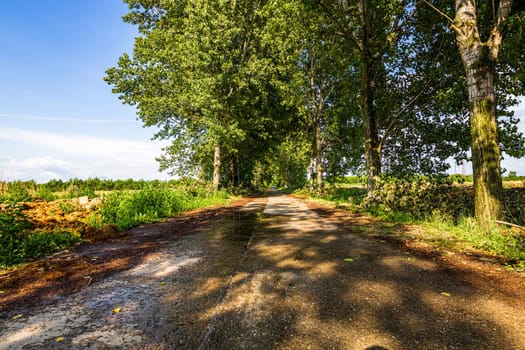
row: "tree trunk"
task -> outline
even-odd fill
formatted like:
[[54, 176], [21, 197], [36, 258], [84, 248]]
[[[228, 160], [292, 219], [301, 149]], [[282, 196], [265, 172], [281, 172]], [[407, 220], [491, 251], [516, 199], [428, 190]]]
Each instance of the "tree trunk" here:
[[476, 4], [474, 0], [456, 0], [456, 14], [452, 28], [455, 32], [460, 55], [465, 69], [469, 96], [474, 187], [475, 197], [475, 210], [476, 220], [482, 225], [490, 224], [503, 217], [503, 193], [500, 163], [500, 151], [497, 136], [496, 104], [494, 82], [495, 69], [502, 38], [500, 30], [502, 24], [510, 15], [512, 0], [501, 0], [499, 6], [495, 20], [495, 24], [489, 39], [486, 43], [482, 43], [477, 27]]
[[312, 144], [311, 154], [310, 155], [309, 175], [309, 184], [310, 192], [313, 192], [314, 188], [315, 178], [315, 149]]
[[315, 142], [316, 164], [317, 186], [317, 191], [321, 192], [323, 188], [323, 173], [322, 150], [322, 144], [321, 133], [320, 118], [318, 117], [316, 121], [315, 130]]
[[214, 152], [213, 174], [213, 187], [214, 191], [218, 191], [219, 190], [220, 182], [221, 154], [221, 150], [220, 146], [216, 146]]
[[363, 31], [361, 40], [362, 44], [361, 55], [361, 105], [363, 120], [365, 143], [365, 156], [367, 176], [367, 186], [368, 196], [371, 197], [375, 190], [376, 184], [381, 174], [381, 154], [376, 119], [376, 112], [374, 104], [376, 71], [375, 66], [377, 62], [373, 55], [373, 38], [371, 32], [370, 16], [373, 16], [373, 10], [369, 9], [366, 0], [361, 0], [359, 6]]
[[230, 155], [229, 160], [229, 171], [230, 185], [228, 185], [232, 188], [234, 188], [236, 184], [235, 183], [235, 160], [233, 156], [234, 155]]
[[472, 142], [472, 155], [475, 201], [475, 213], [477, 221], [481, 224], [487, 224], [503, 218], [503, 192], [500, 165], [500, 151], [497, 137], [496, 104], [493, 78], [494, 74], [494, 65], [490, 62], [483, 62], [484, 57], [488, 57], [484, 51], [488, 51], [487, 46], [480, 46], [476, 52], [466, 52], [462, 54], [466, 71], [470, 109], [470, 122]]
[[362, 77], [363, 81], [363, 86], [361, 100], [365, 141], [365, 154], [367, 177], [367, 183], [368, 197], [372, 196], [375, 190], [376, 184], [381, 174], [381, 161], [380, 144], [377, 129], [375, 110], [374, 103], [373, 73], [369, 64], [365, 63], [363, 67]]

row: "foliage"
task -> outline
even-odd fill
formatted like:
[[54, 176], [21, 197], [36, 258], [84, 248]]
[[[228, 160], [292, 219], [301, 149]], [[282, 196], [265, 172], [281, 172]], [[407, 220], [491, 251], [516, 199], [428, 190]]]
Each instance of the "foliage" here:
[[[472, 176], [454, 175], [447, 177], [414, 176], [402, 178], [384, 177], [378, 183], [378, 189], [373, 197], [365, 197], [363, 188], [352, 187], [342, 184], [327, 189], [322, 197], [337, 203], [342, 202], [350, 203], [356, 211], [364, 209], [374, 215], [393, 221], [425, 220], [438, 216], [447, 218], [457, 223], [463, 218], [472, 216], [474, 210], [473, 203]], [[504, 190], [505, 218], [508, 222], [525, 225], [525, 187], [512, 187]], [[359, 177], [347, 177], [347, 182], [358, 181]]]
[[31, 191], [35, 185], [34, 181], [22, 182], [24, 181], [16, 181], [9, 183], [2, 183], [2, 192], [1, 201], [6, 202], [23, 202], [30, 201], [32, 196], [31, 195]]
[[77, 235], [69, 232], [63, 232], [57, 231], [55, 232], [35, 232], [26, 236], [22, 243], [23, 259], [25, 260], [32, 258], [42, 257], [67, 248], [73, 244], [81, 242], [81, 238]]
[[116, 190], [139, 190], [149, 186], [172, 188], [178, 188], [199, 187], [203, 185], [196, 180], [189, 178], [185, 178], [161, 181], [162, 180], [139, 180], [127, 179], [123, 180], [119, 179], [118, 180], [93, 178], [83, 179], [74, 178], [66, 181], [54, 179], [42, 184], [37, 184], [33, 181], [22, 181], [6, 182], [0, 183], [1, 192], [0, 195], [0, 202], [13, 202], [41, 200], [52, 201], [58, 199], [68, 199], [86, 196], [93, 198], [97, 196], [97, 192], [104, 192]]
[[[222, 191], [218, 192], [208, 192], [203, 189], [196, 189], [184, 191], [178, 190], [172, 190], [168, 188], [150, 186], [138, 191], [113, 191], [103, 198], [99, 214], [103, 223], [116, 225], [120, 229], [124, 230], [143, 223], [150, 223], [160, 219], [174, 216], [181, 212], [216, 204], [224, 203], [228, 197], [227, 193]], [[93, 218], [93, 223], [97, 220]]]
[[[183, 179], [171, 181], [118, 181], [105, 180], [97, 184], [92, 180], [86, 181], [76, 180], [64, 182], [54, 180], [49, 187], [45, 184], [37, 189], [46, 195], [55, 196], [51, 189], [62, 190], [73, 183], [79, 188], [88, 188], [90, 192], [94, 192], [94, 186], [101, 188], [101, 183], [112, 186], [116, 184], [141, 189], [135, 190], [111, 191], [104, 196], [103, 204], [88, 217], [85, 223], [94, 229], [103, 230], [106, 224], [113, 224], [122, 230], [141, 223], [151, 222], [166, 217], [174, 216], [180, 212], [217, 204], [225, 203], [229, 197], [225, 191], [215, 192], [211, 191], [209, 187], [192, 179]], [[19, 263], [33, 258], [47, 255], [81, 241], [81, 237], [75, 233], [66, 232], [69, 229], [59, 228], [33, 229], [30, 220], [24, 212], [24, 205], [9, 202], [0, 205], [0, 265], [7, 266]], [[80, 209], [74, 201], [60, 201], [56, 204], [62, 214], [70, 214]]]
[[188, 175], [210, 180], [217, 170], [214, 166], [214, 150], [219, 149], [221, 164], [230, 164], [230, 169], [221, 168], [221, 182], [239, 183], [242, 177], [248, 180], [256, 163], [279, 136], [291, 113], [280, 91], [288, 75], [281, 65], [295, 56], [286, 54], [293, 42], [287, 39], [291, 27], [282, 26], [295, 13], [292, 1], [286, 7], [279, 3], [264, 1], [249, 4], [226, 1], [198, 2], [163, 2], [139, 0], [127, 0], [130, 11], [124, 18], [126, 22], [137, 25], [140, 34], [136, 39], [132, 55], [125, 54], [119, 59], [118, 66], [107, 70], [106, 80], [124, 103], [136, 106], [139, 117], [146, 126], [158, 126], [160, 130], [154, 137], [173, 141], [160, 158], [161, 169], [180, 175]]
[[80, 242], [80, 238], [67, 232], [34, 232], [30, 233], [29, 229], [31, 225], [28, 218], [22, 211], [22, 207], [14, 204], [7, 204], [2, 207], [0, 213], [0, 266], [10, 266], [27, 260], [33, 258], [47, 255], [68, 247], [73, 243]]

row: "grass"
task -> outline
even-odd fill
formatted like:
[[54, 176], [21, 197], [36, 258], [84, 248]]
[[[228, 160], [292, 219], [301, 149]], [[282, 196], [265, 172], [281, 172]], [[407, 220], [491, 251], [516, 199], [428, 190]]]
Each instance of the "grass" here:
[[228, 193], [222, 191], [214, 193], [203, 190], [197, 191], [180, 191], [162, 187], [156, 187], [150, 186], [141, 190], [135, 191], [113, 191], [103, 198], [102, 205], [98, 214], [100, 218], [92, 218], [90, 221], [94, 223], [99, 221], [99, 224], [111, 224], [122, 230], [125, 230], [140, 224], [154, 222], [160, 219], [165, 218], [172, 217], [182, 212], [215, 205], [227, 203], [229, 197]]
[[[125, 230], [140, 224], [155, 222], [161, 219], [175, 216], [182, 212], [227, 203], [231, 196], [225, 191], [216, 192], [208, 191], [205, 187], [188, 189], [174, 190], [167, 187], [158, 187], [150, 185], [140, 190], [126, 191], [112, 191], [105, 194], [100, 208], [88, 217], [85, 223], [99, 230], [109, 223], [121, 230]], [[0, 205], [0, 269], [6, 269], [20, 264], [26, 261], [52, 254], [82, 241], [81, 237], [77, 234], [63, 229], [59, 230], [35, 231], [32, 227], [30, 219], [25, 213], [22, 205], [11, 202]], [[70, 213], [76, 209], [72, 203], [66, 202], [60, 204], [61, 212]]]
[[512, 269], [525, 270], [525, 234], [500, 227], [480, 227], [472, 217], [464, 216], [453, 218], [435, 211], [424, 218], [414, 218], [410, 213], [392, 210], [383, 205], [379, 204], [368, 206], [364, 205], [364, 199], [366, 195], [366, 190], [362, 188], [345, 186], [332, 188], [324, 194], [310, 194], [306, 191], [299, 192], [323, 203], [329, 203], [337, 208], [364, 213], [388, 223], [395, 224], [407, 224], [416, 225], [417, 233], [408, 234], [402, 230], [383, 229], [384, 224], [371, 230], [363, 230], [365, 234], [370, 231], [376, 236], [378, 235], [418, 240], [432, 245], [439, 249], [443, 249], [459, 251], [481, 252], [485, 254], [504, 258]]
[[462, 251], [475, 249], [480, 250], [489, 254], [503, 257], [511, 262], [519, 265], [525, 263], [525, 235], [517, 233], [513, 231], [494, 226], [487, 228], [480, 228], [473, 218], [469, 217], [463, 217], [456, 223], [450, 219], [439, 215], [435, 215], [427, 220], [417, 223], [424, 229], [423, 234], [423, 239], [439, 246]]

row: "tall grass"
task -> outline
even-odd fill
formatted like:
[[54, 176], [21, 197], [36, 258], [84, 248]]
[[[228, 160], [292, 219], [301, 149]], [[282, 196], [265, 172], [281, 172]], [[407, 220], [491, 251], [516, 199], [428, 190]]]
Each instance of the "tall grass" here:
[[424, 228], [424, 232], [421, 238], [426, 241], [442, 246], [462, 250], [466, 250], [477, 249], [493, 255], [499, 255], [513, 262], [525, 262], [525, 235], [521, 234], [494, 226], [490, 227], [480, 227], [472, 217], [462, 217], [456, 221], [448, 217], [438, 213], [425, 220], [417, 222]]
[[182, 212], [213, 205], [226, 203], [229, 195], [225, 192], [209, 192], [203, 189], [190, 191], [186, 190], [175, 190], [164, 187], [149, 186], [139, 191], [117, 191], [111, 192], [104, 197], [98, 214], [101, 218], [101, 223], [116, 225], [119, 229], [124, 230], [140, 224], [153, 222], [160, 219], [174, 216]]

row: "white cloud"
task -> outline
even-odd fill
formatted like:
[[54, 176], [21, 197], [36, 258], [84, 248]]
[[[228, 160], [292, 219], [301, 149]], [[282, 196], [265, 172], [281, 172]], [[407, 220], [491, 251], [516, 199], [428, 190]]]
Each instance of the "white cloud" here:
[[0, 128], [0, 140], [9, 145], [8, 149], [13, 149], [22, 144], [35, 151], [14, 157], [4, 148], [0, 153], [0, 180], [7, 180], [21, 179], [26, 180], [33, 179], [39, 182], [44, 182], [54, 178], [67, 179], [74, 177], [83, 178], [91, 177], [148, 179], [157, 178], [167, 178], [167, 175], [158, 172], [158, 164], [155, 160], [161, 153], [161, 144], [150, 141], [138, 141], [123, 139], [110, 139], [77, 134], [71, 135], [14, 128]]
[[17, 159], [11, 158], [0, 160], [0, 180], [16, 180], [14, 179], [28, 180], [33, 179], [39, 182], [43, 182], [52, 179], [66, 179], [75, 176], [67, 170], [70, 166], [66, 161], [49, 156], [42, 157], [38, 157], [25, 159]]
[[0, 138], [9, 141], [31, 145], [40, 149], [44, 149], [51, 150], [59, 154], [80, 157], [112, 160], [121, 158], [130, 159], [152, 158], [158, 155], [159, 147], [155, 146], [152, 142], [144, 142], [122, 139], [116, 139], [100, 138], [78, 134], [76, 135], [67, 135], [56, 133], [26, 130], [15, 128], [0, 128]]

